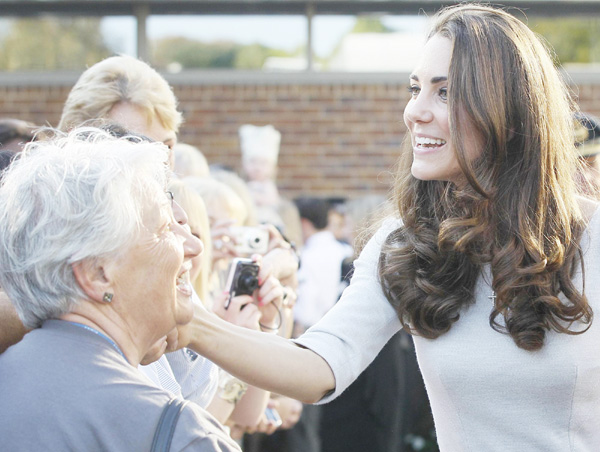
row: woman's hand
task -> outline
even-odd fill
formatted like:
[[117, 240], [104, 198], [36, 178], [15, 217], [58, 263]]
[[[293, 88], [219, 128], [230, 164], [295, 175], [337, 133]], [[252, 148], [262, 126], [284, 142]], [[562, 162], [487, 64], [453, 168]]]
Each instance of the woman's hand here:
[[303, 409], [303, 405], [300, 401], [283, 396], [277, 396], [276, 400], [278, 401], [277, 410], [282, 420], [282, 424], [279, 429], [288, 429], [293, 427], [298, 421], [301, 415]]
[[269, 234], [269, 241], [268, 252], [272, 251], [272, 250], [277, 248], [288, 249], [292, 248], [290, 244], [283, 236], [280, 232], [274, 225], [270, 224], [263, 224], [259, 227], [265, 228]]
[[259, 274], [260, 285], [256, 292], [256, 296], [258, 300], [258, 308], [261, 314], [260, 324], [261, 328], [271, 330], [278, 330], [282, 323], [282, 316], [281, 311], [283, 307], [285, 291], [279, 280], [272, 275], [268, 275], [264, 280], [260, 278]]
[[220, 221], [210, 226], [213, 256], [213, 262], [223, 259], [227, 259], [228, 260], [237, 256], [235, 249], [235, 243], [230, 232], [230, 227], [235, 223], [232, 221]]
[[230, 297], [230, 293], [226, 291], [215, 297], [213, 310], [218, 316], [227, 321], [236, 325], [255, 330], [260, 330], [259, 325], [259, 321], [261, 317], [261, 313], [257, 305], [253, 303], [254, 299], [249, 295], [242, 295], [231, 297], [227, 310], [225, 307]]
[[287, 309], [293, 309], [297, 300], [297, 294], [295, 290], [291, 287], [289, 286], [284, 286], [283, 288], [284, 292], [283, 299], [283, 307]]
[[[276, 431], [281, 425], [281, 419], [276, 420], [267, 416], [266, 411], [261, 414], [258, 423], [254, 427], [245, 429], [245, 433], [264, 433], [269, 435]], [[278, 411], [279, 402], [276, 400], [271, 398], [268, 402], [267, 409], [272, 411], [278, 417], [280, 417]]]

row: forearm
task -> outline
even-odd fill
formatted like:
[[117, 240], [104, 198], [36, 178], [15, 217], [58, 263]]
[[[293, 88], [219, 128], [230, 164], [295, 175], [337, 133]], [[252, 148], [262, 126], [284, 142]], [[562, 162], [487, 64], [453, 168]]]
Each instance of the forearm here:
[[324, 360], [312, 351], [300, 347], [288, 340], [273, 334], [261, 333], [232, 325], [205, 311], [197, 311], [195, 318], [188, 327], [191, 339], [188, 347], [205, 356], [218, 365], [232, 374], [252, 385], [308, 403], [315, 403], [335, 387], [335, 380], [332, 371]]
[[230, 419], [233, 423], [242, 427], [245, 429], [255, 429], [259, 421], [267, 406], [270, 396], [270, 392], [264, 390], [253, 386], [249, 386], [246, 392], [239, 402], [235, 406], [231, 414]]
[[21, 322], [14, 307], [8, 298], [4, 291], [0, 290], [0, 353], [4, 352], [8, 347], [20, 341], [28, 331]]
[[232, 403], [222, 399], [216, 394], [213, 399], [210, 403], [205, 409], [218, 420], [221, 424], [225, 425], [235, 407], [236, 406]]

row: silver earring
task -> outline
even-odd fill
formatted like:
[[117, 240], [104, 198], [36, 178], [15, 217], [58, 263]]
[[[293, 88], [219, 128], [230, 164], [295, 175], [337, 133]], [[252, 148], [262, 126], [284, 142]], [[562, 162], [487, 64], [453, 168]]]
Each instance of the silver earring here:
[[113, 294], [108, 292], [105, 292], [103, 296], [103, 301], [107, 303], [108, 303], [112, 302], [113, 296]]

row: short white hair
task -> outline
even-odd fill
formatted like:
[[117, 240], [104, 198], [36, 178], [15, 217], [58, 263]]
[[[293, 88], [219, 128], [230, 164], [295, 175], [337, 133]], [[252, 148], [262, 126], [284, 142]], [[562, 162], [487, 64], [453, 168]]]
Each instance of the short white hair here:
[[7, 293], [25, 326], [29, 328], [39, 327], [45, 319], [57, 318], [73, 309], [75, 303], [87, 297], [76, 281], [72, 269], [73, 264], [82, 261], [115, 257], [127, 250], [142, 225], [143, 207], [148, 200], [163, 195], [167, 185], [167, 169], [168, 149], [160, 143], [149, 142], [137, 137], [116, 138], [104, 131], [92, 128], [79, 128], [66, 135], [58, 132], [49, 140], [28, 144], [23, 153], [5, 173], [0, 191], [0, 284]]

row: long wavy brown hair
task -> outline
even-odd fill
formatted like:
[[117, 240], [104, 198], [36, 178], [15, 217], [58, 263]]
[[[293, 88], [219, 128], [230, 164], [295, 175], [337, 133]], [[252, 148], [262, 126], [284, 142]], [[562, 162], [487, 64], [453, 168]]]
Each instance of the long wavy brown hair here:
[[[456, 157], [468, 183], [460, 187], [450, 182], [418, 180], [411, 175], [412, 150], [402, 154], [394, 197], [403, 225], [388, 236], [380, 254], [379, 277], [384, 291], [407, 331], [428, 338], [436, 338], [447, 332], [460, 317], [461, 311], [474, 302], [474, 287], [485, 263], [491, 266], [491, 285], [497, 296], [490, 308], [489, 322], [492, 328], [510, 335], [518, 347], [528, 350], [540, 350], [548, 330], [577, 335], [590, 327], [592, 312], [583, 291], [573, 285], [572, 276], [584, 266], [578, 243], [586, 224], [580, 211], [574, 179], [575, 159], [571, 113], [574, 106], [546, 48], [522, 22], [503, 10], [477, 5], [461, 5], [442, 10], [436, 17], [429, 37], [439, 34], [450, 39], [453, 44], [448, 82], [449, 120]], [[468, 160], [464, 142], [466, 121], [476, 129], [484, 143], [481, 156], [473, 161]]]

